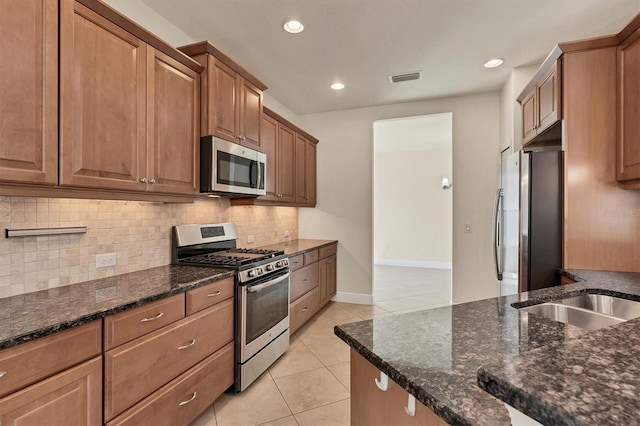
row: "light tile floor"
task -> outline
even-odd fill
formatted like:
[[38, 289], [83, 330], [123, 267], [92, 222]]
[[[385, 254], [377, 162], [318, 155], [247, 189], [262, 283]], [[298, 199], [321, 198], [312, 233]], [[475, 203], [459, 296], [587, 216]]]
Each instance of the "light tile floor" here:
[[328, 425], [333, 426], [350, 425], [350, 374], [349, 347], [333, 334], [334, 325], [425, 309], [449, 304], [451, 291], [450, 271], [444, 270], [376, 266], [376, 306], [331, 302], [292, 336], [289, 350], [247, 390], [239, 394], [225, 393], [216, 403], [194, 422], [191, 426], [263, 425], [280, 426], [299, 425], [319, 426]]

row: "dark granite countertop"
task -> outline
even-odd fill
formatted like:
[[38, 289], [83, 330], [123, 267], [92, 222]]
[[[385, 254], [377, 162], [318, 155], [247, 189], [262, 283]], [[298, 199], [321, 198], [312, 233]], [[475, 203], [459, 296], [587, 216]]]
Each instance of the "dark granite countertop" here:
[[[572, 270], [566, 272], [585, 280], [578, 283], [498, 298], [489, 299], [430, 310], [336, 326], [335, 333], [374, 365], [450, 424], [510, 425], [510, 418], [502, 399], [526, 414], [549, 424], [628, 424], [637, 422], [640, 400], [637, 391], [640, 379], [640, 320], [634, 320], [602, 330], [590, 332], [580, 328], [528, 314], [510, 306], [515, 303], [519, 307], [589, 291], [617, 295], [626, 294], [640, 301], [640, 274]], [[501, 399], [494, 397], [479, 387], [478, 382]], [[583, 374], [586, 369], [595, 370], [588, 374]]]
[[232, 270], [198, 267], [168, 265], [149, 269], [26, 294], [0, 299], [0, 349], [11, 347], [46, 335], [58, 331], [78, 326], [99, 318], [156, 300], [186, 291], [234, 275]]
[[283, 250], [286, 255], [293, 256], [315, 249], [331, 244], [337, 243], [337, 240], [328, 240], [306, 239], [299, 239], [290, 241], [258, 247], [262, 249]]

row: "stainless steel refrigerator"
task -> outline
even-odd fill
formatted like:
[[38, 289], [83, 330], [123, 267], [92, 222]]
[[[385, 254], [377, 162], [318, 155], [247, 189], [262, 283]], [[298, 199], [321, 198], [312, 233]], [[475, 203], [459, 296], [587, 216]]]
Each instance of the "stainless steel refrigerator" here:
[[494, 258], [496, 274], [501, 295], [549, 287], [561, 284], [557, 270], [562, 266], [562, 202], [563, 162], [562, 151], [554, 150], [544, 151], [519, 151], [503, 160], [501, 170], [501, 183], [496, 195], [494, 211]]

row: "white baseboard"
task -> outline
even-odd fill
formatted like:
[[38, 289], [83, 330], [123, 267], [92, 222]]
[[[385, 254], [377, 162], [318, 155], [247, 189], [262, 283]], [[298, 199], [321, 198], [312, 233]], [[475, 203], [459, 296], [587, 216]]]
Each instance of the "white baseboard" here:
[[423, 268], [446, 269], [452, 269], [452, 262], [443, 262], [421, 261], [408, 260], [386, 259], [374, 259], [374, 265], [393, 266], [408, 267]]
[[336, 296], [332, 297], [332, 301], [367, 305], [373, 305], [373, 296], [369, 294], [356, 293], [344, 292], [337, 292]]

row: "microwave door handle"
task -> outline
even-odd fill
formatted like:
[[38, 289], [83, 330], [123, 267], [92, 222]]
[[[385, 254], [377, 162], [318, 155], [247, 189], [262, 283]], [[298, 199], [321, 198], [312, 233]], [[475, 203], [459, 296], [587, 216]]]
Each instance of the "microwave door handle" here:
[[256, 184], [254, 182], [258, 181], [257, 180], [257, 176], [255, 181], [254, 180], [254, 174], [253, 172], [256, 167], [257, 162], [254, 160], [250, 160], [249, 173], [249, 187], [252, 188], [256, 188]]
[[256, 189], [260, 189], [262, 185], [263, 175], [263, 163], [259, 161], [256, 161], [258, 170], [257, 183]]
[[269, 281], [265, 283], [251, 286], [247, 286], [247, 292], [252, 293], [257, 292], [266, 288], [270, 287], [290, 278], [290, 272], [287, 272], [287, 273], [281, 276], [276, 279]]

